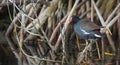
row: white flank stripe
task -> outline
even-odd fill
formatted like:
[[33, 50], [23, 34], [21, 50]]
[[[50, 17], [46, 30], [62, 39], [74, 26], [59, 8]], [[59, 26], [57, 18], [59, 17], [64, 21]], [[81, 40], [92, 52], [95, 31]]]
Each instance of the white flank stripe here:
[[85, 31], [85, 30], [81, 29], [81, 31], [85, 34], [91, 34]]
[[102, 37], [100, 35], [94, 34], [96, 37]]

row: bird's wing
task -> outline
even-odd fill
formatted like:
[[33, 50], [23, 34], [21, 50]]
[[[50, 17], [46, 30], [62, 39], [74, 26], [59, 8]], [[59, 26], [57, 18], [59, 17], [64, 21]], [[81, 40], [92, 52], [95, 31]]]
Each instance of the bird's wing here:
[[81, 28], [87, 31], [88, 31], [91, 30], [89, 31], [94, 30], [98, 30], [102, 27], [100, 26], [99, 26], [92, 22], [88, 19], [83, 19], [82, 23], [80, 23]]

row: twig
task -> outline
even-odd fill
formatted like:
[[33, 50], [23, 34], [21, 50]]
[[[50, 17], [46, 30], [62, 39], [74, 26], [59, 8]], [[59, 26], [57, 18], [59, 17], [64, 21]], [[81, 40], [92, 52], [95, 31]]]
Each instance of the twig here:
[[105, 24], [109, 24], [108, 23], [112, 18], [115, 13], [119, 8], [120, 6], [120, 2], [111, 14], [110, 14], [105, 23]]
[[95, 41], [98, 54], [99, 59], [101, 59], [100, 51], [97, 41]]
[[91, 1], [91, 19], [92, 23], [94, 19], [94, 7]]
[[21, 48], [22, 53], [26, 56], [33, 59], [37, 59], [37, 60], [41, 61], [54, 62], [61, 62], [63, 61], [58, 61], [46, 59], [44, 58], [40, 58], [36, 56], [31, 56], [25, 53], [23, 49]]
[[[14, 27], [14, 24], [17, 23], [17, 22], [21, 15], [19, 12], [14, 19], [13, 18], [12, 22], [7, 30], [6, 35], [5, 33], [6, 37], [6, 38], [10, 47], [12, 51], [16, 57], [18, 61], [18, 64], [21, 65], [21, 60], [18, 53], [15, 51], [16, 49], [14, 45], [14, 42], [12, 38], [13, 36], [12, 35]], [[25, 7], [28, 8], [24, 11], [27, 12], [29, 12], [27, 11], [31, 8], [31, 4], [30, 4]]]
[[[105, 21], [104, 20], [97, 7], [95, 4], [96, 3], [92, 0], [93, 6], [94, 4], [95, 11], [96, 11], [99, 18], [102, 25], [102, 26], [106, 26], [105, 33], [107, 28], [109, 30], [108, 26], [105, 25]], [[112, 44], [113, 45], [114, 45], [114, 42], [111, 42], [110, 41], [112, 41], [112, 40], [111, 36], [107, 33], [106, 34], [109, 41], [110, 42], [110, 46]], [[112, 45], [111, 47], [112, 47], [114, 51], [115, 49], [113, 47]], [[113, 20], [112, 24], [114, 22]], [[116, 19], [115, 18], [115, 20], [116, 20]], [[103, 29], [103, 31], [104, 31], [104, 30]], [[109, 31], [109, 33], [110, 33], [110, 32]]]
[[65, 22], [66, 17], [67, 19], [67, 15], [63, 17], [63, 18], [58, 24], [55, 28], [50, 38], [49, 42], [51, 43], [53, 39], [54, 39], [56, 35], [58, 30], [59, 30], [59, 28], [63, 22]]
[[[57, 5], [59, 0], [53, 0], [50, 6], [48, 7], [41, 13], [39, 15], [34, 21], [33, 19], [33, 23], [31, 23], [27, 26], [27, 30], [28, 29], [33, 26], [35, 29], [32, 30], [33, 33], [37, 33], [39, 28], [44, 24], [46, 20], [52, 13], [57, 7], [56, 5]], [[31, 38], [35, 36], [30, 35], [26, 38], [32, 37]], [[36, 25], [33, 25], [34, 24]]]
[[68, 7], [68, 13], [69, 13], [72, 7], [72, 1], [74, 0], [69, 0]]
[[106, 22], [104, 20], [97, 7], [95, 4], [96, 3], [92, 0], [91, 0], [93, 4], [98, 16], [102, 25], [105, 26], [104, 22]]
[[[6, 4], [10, 5], [14, 4], [10, 2], [11, 1], [7, 2], [9, 0], [3, 0], [3, 2], [1, 2], [1, 0], [0, 1], [0, 7], [3, 7], [8, 5]], [[34, 3], [39, 3], [42, 5], [44, 4], [48, 6], [50, 5], [50, 3], [42, 0], [36, 1], [38, 0], [34, 0]], [[23, 4], [23, 1], [25, 0], [15, 0], [15, 4]], [[33, 3], [31, 0], [26, 0], [26, 3]]]
[[78, 54], [79, 56], [77, 60], [78, 63], [81, 63], [82, 59], [83, 60], [85, 52], [87, 52], [87, 51], [91, 46], [93, 43], [91, 43], [87, 45], [86, 46], [83, 51]]
[[[68, 17], [67, 18], [67, 19], [62, 30], [62, 34], [64, 34], [68, 26], [69, 22], [68, 19], [69, 21], [69, 19], [72, 15], [79, 1], [80, 0], [76, 0], [74, 5]], [[61, 34], [60, 34], [58, 39], [55, 45], [55, 50], [56, 50], [60, 43], [61, 39]]]
[[77, 7], [76, 5], [76, 9], [79, 9], [82, 5], [88, 1], [89, 0], [85, 0], [83, 1], [79, 4], [78, 5]]
[[114, 52], [116, 49], [114, 43], [114, 42], [108, 33], [106, 32], [107, 37], [109, 41], [109, 43], [111, 46]]
[[107, 24], [106, 28], [108, 28], [112, 26], [117, 20], [119, 17], [120, 19], [120, 13], [117, 13], [119, 14], [115, 16], [110, 22], [110, 23]]
[[105, 55], [104, 56], [105, 49], [104, 42], [104, 38], [101, 39], [102, 46], [102, 50], [101, 48], [102, 52], [102, 61], [101, 65], [104, 65], [104, 61], [105, 57], [104, 59]]

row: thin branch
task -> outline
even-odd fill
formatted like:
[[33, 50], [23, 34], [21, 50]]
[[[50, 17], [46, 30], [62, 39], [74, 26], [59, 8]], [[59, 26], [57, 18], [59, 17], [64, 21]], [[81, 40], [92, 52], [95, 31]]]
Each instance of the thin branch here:
[[110, 14], [105, 23], [105, 24], [109, 24], [107, 23], [111, 20], [113, 16], [119, 8], [120, 6], [120, 2], [111, 14]]
[[53, 39], [54, 39], [56, 35], [58, 30], [59, 30], [59, 28], [63, 22], [65, 22], [66, 17], [67, 19], [67, 15], [64, 17], [63, 18], [58, 24], [55, 28], [50, 38], [49, 42], [51, 43]]
[[105, 26], [105, 23], [103, 22], [105, 22], [103, 18], [98, 9], [94, 1], [92, 0], [91, 0], [93, 4], [98, 16], [102, 25]]
[[110, 23], [107, 24], [106, 28], [108, 28], [112, 26], [117, 20], [118, 19], [120, 18], [120, 13], [117, 13], [119, 14], [115, 16], [110, 22]]
[[[64, 34], [68, 26], [69, 22], [68, 19], [69, 21], [69, 19], [72, 15], [74, 11], [77, 6], [77, 5], [79, 2], [79, 0], [76, 0], [74, 5], [71, 11], [70, 12], [69, 16], [68, 16], [66, 21], [62, 30], [62, 34]], [[55, 51], [60, 43], [61, 39], [61, 34], [60, 34], [55, 46]]]
[[87, 45], [86, 46], [83, 51], [78, 54], [79, 56], [79, 58], [77, 60], [78, 63], [82, 63], [80, 62], [84, 59], [85, 53], [86, 51], [87, 53], [87, 51], [91, 46], [93, 43], [93, 42]]

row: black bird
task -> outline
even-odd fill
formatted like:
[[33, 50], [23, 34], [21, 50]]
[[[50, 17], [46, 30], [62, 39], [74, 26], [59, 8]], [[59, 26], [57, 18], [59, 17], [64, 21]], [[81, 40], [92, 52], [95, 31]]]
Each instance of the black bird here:
[[74, 31], [79, 37], [80, 35], [80, 38], [85, 40], [92, 39], [97, 39], [102, 37], [102, 33], [101, 35], [100, 30], [101, 26], [96, 25], [95, 23], [91, 22], [89, 18], [81, 19], [80, 18], [76, 16], [72, 16], [69, 20], [69, 22], [73, 24]]

